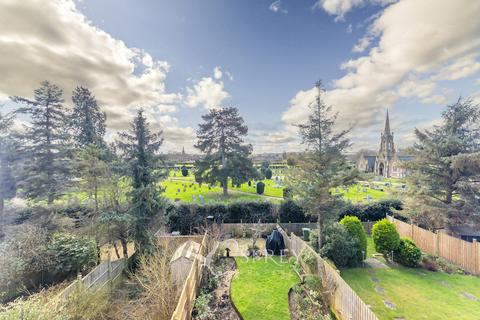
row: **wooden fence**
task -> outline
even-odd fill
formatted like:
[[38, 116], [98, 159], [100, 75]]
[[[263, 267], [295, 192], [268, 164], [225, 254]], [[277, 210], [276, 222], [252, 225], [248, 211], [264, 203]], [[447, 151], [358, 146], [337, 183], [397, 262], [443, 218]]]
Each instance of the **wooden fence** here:
[[171, 320], [190, 320], [196, 297], [202, 277], [203, 257], [207, 249], [208, 234], [206, 232], [202, 240], [199, 254], [195, 256], [188, 276], [187, 277], [184, 284], [175, 309], [173, 314]]
[[396, 225], [398, 231], [401, 236], [411, 238], [419, 248], [423, 251], [447, 260], [459, 266], [468, 272], [476, 275], [480, 275], [480, 244], [475, 240], [471, 243], [451, 236], [445, 233], [435, 233], [411, 224], [403, 222], [391, 216], [387, 216], [388, 219]]
[[104, 261], [82, 278], [79, 278], [74, 281], [57, 296], [66, 300], [78, 287], [79, 283], [83, 283], [84, 287], [87, 289], [99, 288], [109, 282], [113, 282], [122, 272], [125, 266], [125, 260], [123, 259], [113, 261]]
[[304, 241], [292, 233], [290, 237], [282, 230], [281, 230], [286, 246], [290, 253], [298, 257], [303, 249], [309, 250], [313, 253], [317, 260], [317, 274], [322, 280], [323, 287], [327, 292], [330, 300], [329, 304], [339, 317], [344, 320], [379, 320], [376, 316], [364, 302], [360, 298], [355, 292], [341, 277], [337, 270], [324, 260]]

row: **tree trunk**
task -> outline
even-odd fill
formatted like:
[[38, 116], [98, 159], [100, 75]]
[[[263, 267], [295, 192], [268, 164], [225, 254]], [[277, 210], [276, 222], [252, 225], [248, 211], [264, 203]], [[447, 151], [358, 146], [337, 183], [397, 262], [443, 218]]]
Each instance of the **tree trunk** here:
[[228, 196], [228, 180], [224, 182], [223, 183], [223, 194], [224, 196]]
[[2, 231], [4, 223], [3, 221], [4, 217], [4, 198], [2, 192], [0, 192], [0, 232]]
[[320, 212], [319, 211], [317, 220], [318, 236], [318, 251], [319, 249], [319, 252], [322, 247], [323, 241], [323, 237], [322, 233], [323, 229], [323, 225], [322, 216]]
[[95, 185], [94, 190], [94, 194], [95, 208], [95, 212], [98, 212], [98, 187], [99, 186]]
[[122, 247], [123, 253], [123, 257], [126, 259], [128, 259], [128, 252], [127, 239], [125, 238], [124, 238], [120, 239], [120, 240]]
[[120, 259], [120, 255], [118, 249], [118, 247], [115, 241], [114, 240], [113, 245], [114, 249], [117, 259]]

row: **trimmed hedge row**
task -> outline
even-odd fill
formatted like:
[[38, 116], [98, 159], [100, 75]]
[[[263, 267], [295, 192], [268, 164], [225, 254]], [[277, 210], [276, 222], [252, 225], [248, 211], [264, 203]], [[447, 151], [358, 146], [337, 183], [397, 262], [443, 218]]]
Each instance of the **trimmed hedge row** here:
[[[402, 204], [400, 200], [396, 199], [386, 199], [367, 204], [348, 204], [341, 210], [340, 219], [346, 216], [355, 216], [359, 218], [361, 222], [373, 221], [377, 221], [385, 218], [386, 214], [391, 215], [394, 213], [394, 210], [402, 210]], [[398, 214], [395, 216], [398, 217]]]

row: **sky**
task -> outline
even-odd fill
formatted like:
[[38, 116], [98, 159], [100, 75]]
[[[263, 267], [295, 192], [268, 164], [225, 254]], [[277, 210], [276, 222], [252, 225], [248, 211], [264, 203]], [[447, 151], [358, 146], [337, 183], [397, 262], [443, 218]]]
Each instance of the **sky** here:
[[153, 128], [164, 132], [164, 152], [181, 151], [194, 152], [195, 132], [202, 117], [209, 109], [224, 106], [236, 106], [249, 128], [247, 142], [253, 145], [255, 153], [302, 150], [296, 126], [308, 117], [308, 106], [315, 94], [314, 83], [321, 79], [326, 90], [324, 99], [338, 114], [338, 128], [351, 128], [352, 150], [377, 149], [387, 108], [397, 147], [407, 147], [414, 142], [413, 128], [426, 129], [438, 123], [443, 107], [469, 95], [480, 102], [480, 1], [468, 0], [144, 0], [0, 0], [0, 111], [10, 111], [16, 107], [7, 97], [15, 95], [32, 97], [33, 90], [45, 79], [64, 89], [66, 106], [71, 106], [71, 92], [76, 85], [89, 86], [107, 115], [108, 139], [115, 139], [117, 131], [127, 129], [136, 109], [143, 107]]

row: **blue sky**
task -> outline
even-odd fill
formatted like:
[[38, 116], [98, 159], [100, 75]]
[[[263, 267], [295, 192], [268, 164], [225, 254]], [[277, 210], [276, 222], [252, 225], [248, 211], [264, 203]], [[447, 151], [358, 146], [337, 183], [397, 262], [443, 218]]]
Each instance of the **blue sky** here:
[[67, 105], [70, 92], [76, 84], [86, 85], [92, 89], [109, 116], [109, 137], [113, 138], [117, 130], [125, 129], [136, 107], [144, 107], [154, 127], [165, 131], [165, 150], [177, 151], [184, 147], [191, 152], [199, 117], [210, 108], [225, 105], [238, 107], [250, 128], [249, 142], [253, 143], [255, 152], [300, 150], [294, 124], [303, 121], [308, 113], [307, 103], [312, 99], [314, 81], [322, 79], [327, 90], [326, 101], [339, 111], [339, 127], [354, 126], [351, 137], [354, 143], [352, 150], [363, 148], [376, 149], [386, 110], [389, 108], [397, 145], [404, 147], [413, 143], [413, 127], [425, 128], [437, 122], [443, 106], [461, 95], [479, 97], [480, 4], [467, 0], [318, 0], [174, 0], [150, 0], [146, 1], [118, 0], [47, 1], [31, 0], [21, 1], [5, 0], [0, 6], [0, 22], [0, 44], [5, 48], [0, 63], [0, 73], [9, 76], [0, 80], [0, 99], [13, 95], [30, 95], [41, 79], [48, 79], [65, 89]]

